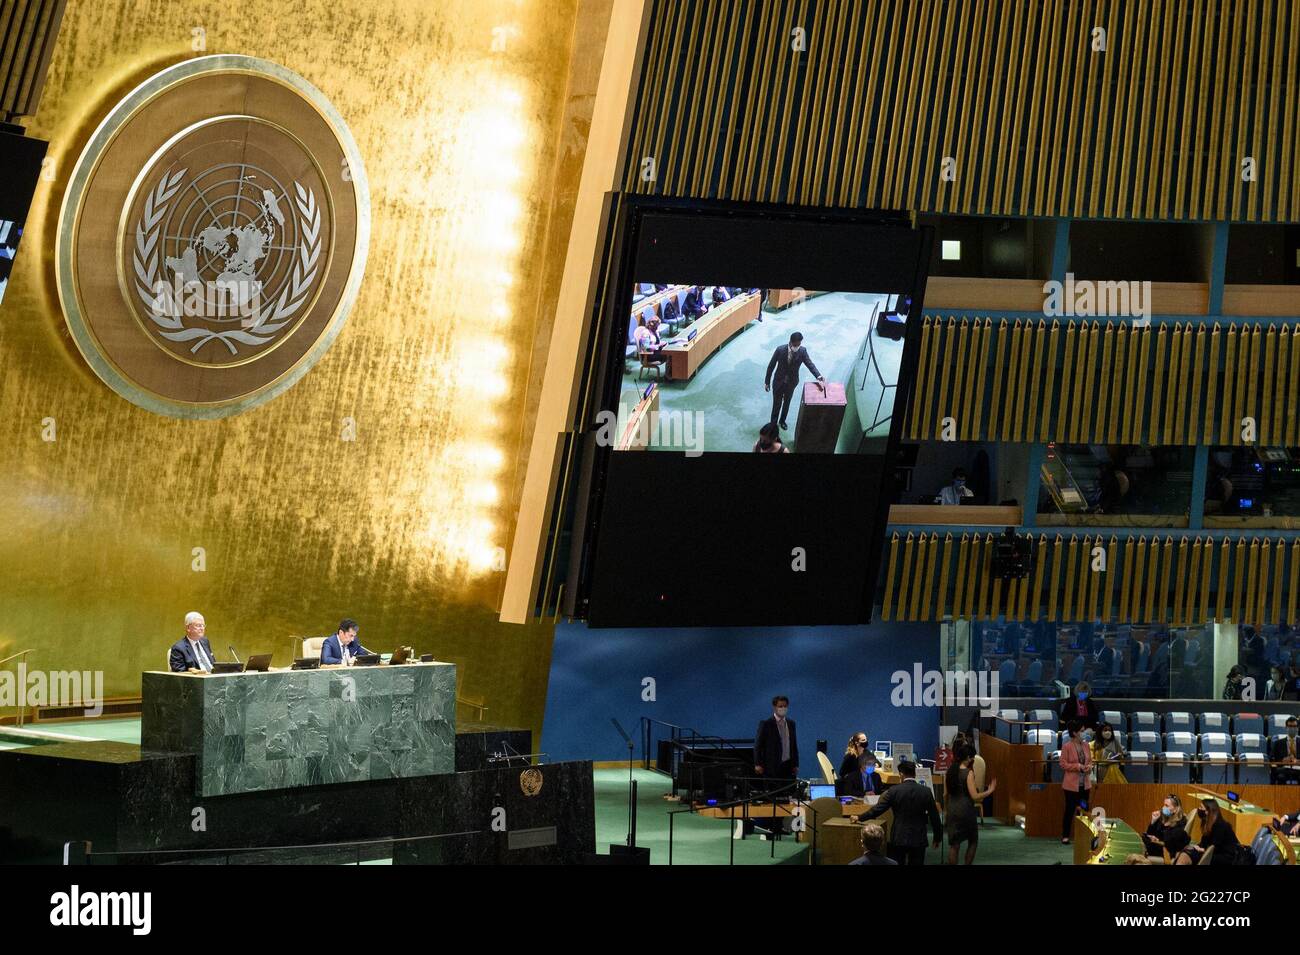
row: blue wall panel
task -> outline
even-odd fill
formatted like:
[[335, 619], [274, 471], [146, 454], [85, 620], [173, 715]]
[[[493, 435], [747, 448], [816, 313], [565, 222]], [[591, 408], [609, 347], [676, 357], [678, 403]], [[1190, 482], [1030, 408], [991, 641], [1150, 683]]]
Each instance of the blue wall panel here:
[[[896, 670], [938, 669], [939, 627], [934, 623], [878, 623], [867, 626], [799, 628], [590, 630], [583, 624], [559, 624], [556, 630], [541, 747], [549, 759], [625, 760], [628, 750], [609, 721], [615, 716], [638, 741], [639, 718], [646, 716], [728, 738], [752, 736], [759, 720], [770, 714], [770, 697], [781, 692], [791, 697], [790, 716], [797, 722], [801, 751], [800, 775], [815, 775], [815, 740], [824, 737], [836, 766], [851, 733], [864, 728], [876, 739], [912, 742], [918, 753], [931, 756], [937, 744], [939, 709], [891, 705], [892, 675]], [[655, 679], [656, 701], [642, 702], [642, 679]]]

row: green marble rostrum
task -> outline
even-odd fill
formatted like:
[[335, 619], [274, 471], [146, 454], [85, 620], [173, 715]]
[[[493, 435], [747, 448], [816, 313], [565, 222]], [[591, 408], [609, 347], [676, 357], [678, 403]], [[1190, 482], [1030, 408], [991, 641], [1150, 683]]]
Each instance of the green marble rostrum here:
[[450, 773], [454, 771], [456, 673], [453, 663], [426, 664], [200, 676], [164, 673], [143, 673], [142, 751], [192, 753], [197, 757], [198, 796], [211, 796], [294, 787]]

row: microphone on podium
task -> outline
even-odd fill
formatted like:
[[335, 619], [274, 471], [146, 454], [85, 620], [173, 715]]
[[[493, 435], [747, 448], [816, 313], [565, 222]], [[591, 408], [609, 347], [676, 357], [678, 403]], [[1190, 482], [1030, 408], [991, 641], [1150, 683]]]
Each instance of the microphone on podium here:
[[242, 663], [242, 662], [235, 651], [233, 645], [228, 645], [228, 650], [232, 655], [236, 663]]

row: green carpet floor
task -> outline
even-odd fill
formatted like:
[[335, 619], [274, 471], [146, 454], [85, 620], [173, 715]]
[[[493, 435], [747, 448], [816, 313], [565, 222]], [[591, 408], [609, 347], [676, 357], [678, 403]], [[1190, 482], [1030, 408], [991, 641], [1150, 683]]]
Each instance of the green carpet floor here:
[[[660, 416], [671, 412], [702, 413], [704, 451], [751, 451], [760, 427], [770, 419], [771, 395], [762, 389], [766, 367], [776, 346], [787, 343], [791, 333], [797, 330], [804, 334], [804, 345], [817, 368], [828, 381], [848, 384], [870, 324], [874, 306], [885, 304], [884, 296], [854, 293], [833, 293], [817, 296], [779, 312], [762, 311], [763, 321], [750, 323], [709, 358], [690, 381], [660, 382]], [[903, 344], [876, 337], [874, 343], [882, 375], [890, 383], [896, 382]], [[628, 411], [635, 406], [647, 382], [632, 371], [624, 375], [621, 402]], [[858, 397], [859, 406], [876, 408], [882, 390], [868, 375], [866, 392]], [[799, 397], [797, 393], [789, 411], [787, 442], [793, 444], [793, 430], [797, 421]], [[802, 370], [801, 381], [812, 380], [808, 370]], [[691, 326], [683, 326], [677, 336], [686, 336]]]

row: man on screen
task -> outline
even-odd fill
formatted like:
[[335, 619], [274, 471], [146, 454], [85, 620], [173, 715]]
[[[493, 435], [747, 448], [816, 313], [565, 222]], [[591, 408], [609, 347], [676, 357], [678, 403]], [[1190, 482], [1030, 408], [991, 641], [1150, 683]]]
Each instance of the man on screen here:
[[790, 404], [799, 383], [800, 367], [805, 364], [818, 382], [825, 381], [812, 361], [807, 351], [802, 345], [803, 335], [796, 331], [790, 337], [788, 345], [778, 346], [771, 358], [765, 376], [765, 391], [771, 391], [773, 399], [771, 421], [778, 422], [781, 429], [788, 429], [787, 417]]
[[212, 671], [214, 658], [211, 646], [205, 635], [205, 621], [202, 615], [197, 612], [188, 612], [184, 618], [185, 636], [171, 647], [169, 655], [169, 667], [172, 672], [197, 672], [208, 673]]
[[321, 665], [335, 664], [350, 665], [355, 657], [371, 652], [362, 646], [357, 638], [359, 626], [355, 620], [345, 619], [340, 622], [337, 632], [324, 640], [321, 651]]

